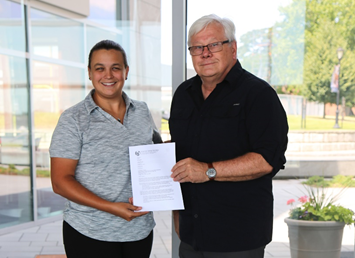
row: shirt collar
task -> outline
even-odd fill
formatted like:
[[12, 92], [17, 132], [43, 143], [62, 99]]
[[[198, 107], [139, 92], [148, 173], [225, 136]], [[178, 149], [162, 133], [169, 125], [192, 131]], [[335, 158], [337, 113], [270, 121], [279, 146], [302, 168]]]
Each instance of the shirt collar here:
[[[88, 114], [89, 114], [95, 109], [100, 107], [94, 102], [93, 97], [92, 97], [95, 91], [95, 89], [92, 89], [88, 95], [86, 96], [85, 101], [84, 99], [85, 104]], [[122, 92], [122, 96], [126, 104], [126, 109], [128, 110], [130, 107], [135, 108], [135, 104], [134, 103], [128, 96], [125, 92]]]
[[233, 85], [234, 82], [236, 82], [243, 72], [243, 69], [238, 59], [236, 63], [231, 69], [228, 73], [224, 80], [225, 81], [229, 82], [229, 85]]

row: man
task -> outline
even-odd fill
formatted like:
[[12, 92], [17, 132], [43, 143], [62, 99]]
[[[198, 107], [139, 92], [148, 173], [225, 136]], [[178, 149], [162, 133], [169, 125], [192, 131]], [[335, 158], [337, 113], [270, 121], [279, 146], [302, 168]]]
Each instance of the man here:
[[172, 169], [172, 178], [181, 183], [185, 206], [183, 211], [174, 211], [175, 228], [181, 240], [180, 249], [180, 257], [227, 257], [250, 258], [263, 257], [265, 246], [271, 241], [272, 233], [273, 211], [272, 177], [282, 168], [286, 161], [284, 154], [286, 150], [288, 128], [286, 115], [276, 93], [269, 84], [246, 71], [241, 67], [236, 55], [237, 49], [234, 24], [229, 19], [222, 19], [215, 15], [208, 15], [199, 19], [191, 26], [188, 37], [189, 49], [197, 75], [181, 84], [176, 91], [173, 98], [169, 123], [172, 142], [176, 142], [177, 163]]

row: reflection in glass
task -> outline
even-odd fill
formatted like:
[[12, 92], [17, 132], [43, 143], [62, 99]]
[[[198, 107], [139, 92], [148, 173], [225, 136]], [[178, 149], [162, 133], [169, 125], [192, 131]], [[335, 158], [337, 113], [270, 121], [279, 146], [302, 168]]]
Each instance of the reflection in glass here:
[[25, 28], [24, 11], [23, 5], [5, 0], [0, 0], [0, 33], [1, 37], [0, 38], [0, 47], [15, 50], [22, 51], [26, 51]]
[[83, 62], [83, 57], [84, 53], [83, 48], [83, 26], [81, 23], [67, 19], [32, 8], [31, 11], [31, 42], [33, 54], [36, 55], [50, 58], [59, 59], [77, 62]]
[[121, 10], [119, 9], [121, 1], [111, 0], [104, 0], [106, 1], [98, 0], [90, 0], [90, 13], [88, 17], [88, 19], [110, 27], [116, 27], [116, 20], [119, 20]]
[[30, 170], [30, 150], [28, 108], [28, 89], [26, 60], [21, 58], [0, 55], [0, 228], [27, 222], [32, 220], [32, 200]]
[[274, 26], [269, 29], [270, 46], [268, 51], [270, 60], [268, 64], [271, 70], [269, 76], [271, 77], [268, 82], [275, 87], [276, 86], [291, 85], [301, 85], [304, 83], [303, 76], [305, 50], [305, 39], [306, 1], [294, 1], [293, 3], [280, 9], [280, 14], [285, 18], [280, 21], [276, 22]]
[[[236, 31], [238, 58], [245, 69], [268, 82], [274, 87], [286, 85], [301, 85], [303, 82], [304, 46], [305, 24], [305, 12], [306, 8], [305, 1], [295, 1], [292, 5], [288, 6], [292, 1], [287, 0], [281, 1], [264, 2], [257, 0], [252, 0], [247, 3], [243, 3], [243, 8], [237, 8], [241, 6], [238, 2], [232, 3], [222, 0], [219, 7], [211, 7], [205, 6], [203, 10], [199, 10], [204, 1], [194, 0], [196, 1], [188, 1], [188, 29], [194, 21], [204, 15], [214, 13], [222, 17], [226, 17], [232, 20], [236, 27]], [[193, 68], [189, 57], [187, 57], [188, 67]], [[188, 74], [192, 76], [196, 74], [189, 68]], [[226, 5], [230, 6], [230, 8], [221, 8]], [[259, 6], [259, 10], [255, 10], [255, 6]], [[265, 10], [267, 10], [268, 15], [265, 15]]]
[[[122, 45], [126, 51], [127, 55], [129, 55], [129, 51], [128, 50], [124, 45], [122, 41], [123, 39], [122, 34], [118, 34], [114, 32], [91, 26], [87, 25], [86, 28], [87, 33], [86, 36], [87, 41], [86, 39], [87, 50], [86, 57], [88, 56], [91, 49], [95, 44], [102, 40], [109, 39], [107, 40], [112, 40]], [[128, 34], [125, 34], [128, 39]], [[126, 32], [129, 33], [129, 31]]]
[[33, 97], [34, 119], [34, 134], [37, 139], [40, 139], [39, 144], [36, 149], [36, 175], [37, 197], [38, 218], [46, 217], [61, 213], [64, 207], [64, 199], [60, 196], [53, 193], [50, 178], [50, 170], [49, 147], [52, 134], [61, 113], [66, 109], [74, 105], [84, 99], [85, 95], [84, 84], [84, 75], [87, 69], [79, 68], [75, 68], [56, 64], [46, 63], [35, 61], [33, 64]]

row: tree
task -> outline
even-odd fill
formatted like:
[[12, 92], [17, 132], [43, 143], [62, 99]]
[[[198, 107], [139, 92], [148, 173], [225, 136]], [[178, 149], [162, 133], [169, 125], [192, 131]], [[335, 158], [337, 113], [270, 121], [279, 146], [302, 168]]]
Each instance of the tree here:
[[355, 31], [355, 6], [352, 0], [320, 0], [316, 1], [312, 0], [307, 0], [306, 17], [305, 49], [304, 78], [305, 78], [302, 89], [303, 94], [307, 99], [327, 103], [336, 103], [336, 93], [330, 93], [330, 85], [331, 75], [335, 66], [338, 62], [336, 51], [338, 47], [342, 47], [345, 51], [341, 64], [340, 77], [340, 96], [344, 96], [348, 105], [352, 107], [355, 103], [355, 62], [354, 55], [355, 43], [354, 34], [348, 33]]
[[270, 51], [271, 41], [270, 36], [273, 29], [265, 28], [251, 31], [241, 36], [240, 40], [240, 44], [238, 44], [238, 57], [241, 61], [246, 69], [257, 76], [269, 82], [270, 84], [271, 66]]
[[[340, 77], [340, 97], [345, 96], [347, 106], [355, 106], [355, 1], [351, 0], [293, 0], [291, 4], [279, 9], [283, 17], [282, 21], [276, 23], [273, 27], [249, 32], [241, 37], [241, 46], [238, 50], [238, 55], [243, 61], [243, 65], [258, 75], [260, 64], [264, 64], [260, 77], [267, 80], [274, 86], [283, 86], [286, 92], [291, 92], [305, 96], [308, 100], [326, 103], [336, 103], [336, 93], [332, 93], [330, 89], [330, 82], [334, 67], [338, 62], [336, 51], [338, 47], [342, 47], [345, 51], [341, 64]], [[271, 72], [271, 76], [267, 77], [265, 71]]]
[[[278, 8], [283, 17], [282, 22], [278, 22], [274, 26], [272, 53], [272, 77], [271, 84], [279, 86], [286, 86], [294, 88], [299, 87], [303, 82], [304, 77], [303, 72], [304, 59], [305, 17], [305, 2], [302, 0], [295, 0], [288, 6]], [[294, 89], [293, 92], [297, 92]]]

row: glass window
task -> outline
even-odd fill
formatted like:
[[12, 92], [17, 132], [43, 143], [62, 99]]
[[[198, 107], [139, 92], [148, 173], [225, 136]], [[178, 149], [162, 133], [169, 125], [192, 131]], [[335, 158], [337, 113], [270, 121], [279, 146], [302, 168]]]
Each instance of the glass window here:
[[161, 110], [162, 114], [161, 125], [161, 134], [164, 141], [170, 140], [170, 135], [168, 125], [168, 121], [170, 114], [170, 109], [172, 94], [172, 0], [161, 1], [161, 65], [161, 78], [162, 82], [161, 93]]
[[122, 1], [111, 0], [107, 0], [103, 1], [99, 0], [90, 0], [90, 14], [88, 17], [88, 19], [110, 27], [116, 27], [117, 25], [117, 20], [120, 20], [121, 15], [119, 13], [121, 12], [119, 6], [120, 8], [120, 2]]
[[64, 199], [58, 195], [53, 194], [50, 177], [50, 168], [49, 147], [53, 131], [56, 125], [60, 115], [63, 111], [84, 99], [85, 95], [84, 78], [87, 69], [66, 66], [62, 65], [33, 61], [33, 92], [34, 124], [34, 133], [36, 140], [36, 178], [38, 210], [38, 217], [40, 218], [61, 213], [64, 207]]
[[[235, 7], [225, 8], [225, 5], [231, 5], [228, 1], [223, 1], [217, 6], [205, 6], [201, 9], [202, 0], [188, 1], [187, 30], [189, 29], [194, 21], [203, 16], [214, 13], [221, 17], [225, 17], [231, 19], [234, 23], [236, 27], [237, 51], [237, 55], [243, 67], [254, 74], [270, 83], [272, 78], [278, 85], [282, 85], [282, 78], [289, 78], [288, 74], [284, 74], [276, 70], [284, 67], [280, 64], [282, 61], [284, 66], [288, 61], [288, 68], [287, 72], [292, 72], [303, 75], [303, 46], [304, 28], [305, 24], [304, 1], [299, 1], [303, 7], [293, 21], [291, 25], [297, 25], [298, 30], [294, 30], [290, 29], [290, 23], [287, 31], [283, 30], [282, 26], [287, 26], [279, 21], [283, 19], [283, 14], [278, 11], [282, 7], [290, 4], [291, 0], [279, 0], [266, 2], [255, 0], [245, 2], [241, 5], [238, 3], [234, 3]], [[190, 56], [188, 52], [187, 61], [187, 73], [189, 78], [195, 75]], [[285, 49], [285, 45], [298, 54], [297, 58], [287, 56], [288, 52], [283, 52], [282, 59], [280, 56], [281, 49]], [[300, 84], [303, 81], [298, 80]], [[292, 34], [292, 38], [288, 37]], [[264, 11], [267, 10], [267, 15]]]
[[35, 55], [49, 58], [58, 59], [76, 62], [84, 62], [84, 40], [83, 24], [78, 22], [32, 8], [31, 9], [31, 36], [30, 40], [31, 40], [32, 53]]
[[[87, 65], [87, 58], [92, 47], [97, 43], [102, 40], [109, 39], [107, 40], [112, 40], [119, 43], [120, 44], [124, 47], [123, 44], [122, 40], [123, 40], [122, 34], [119, 34], [115, 32], [96, 27], [92, 26], [87, 26], [86, 28], [87, 34], [86, 40], [87, 47], [86, 60], [85, 60]], [[129, 52], [126, 48], [124, 48], [128, 56]]]
[[15, 50], [20, 51], [26, 51], [25, 23], [24, 16], [24, 9], [23, 5], [9, 1], [5, 0], [0, 0], [0, 36], [1, 34], [0, 41], [0, 47], [3, 48]]
[[[60, 115], [63, 111], [83, 100], [92, 86], [87, 74], [87, 60], [89, 52], [93, 45], [104, 39], [110, 39], [120, 43], [126, 51], [130, 68], [130, 72], [124, 89], [131, 98], [146, 101], [159, 128], [161, 117], [161, 88], [160, 5], [159, 1], [133, 3], [113, 0], [104, 1], [90, 0], [90, 16], [80, 22], [57, 15], [61, 10], [53, 6], [49, 9], [54, 13], [48, 13], [45, 6], [41, 6], [41, 10], [32, 7], [32, 3], [22, 4], [5, 0], [0, 0], [0, 38], [0, 53], [6, 53], [7, 49], [15, 50], [10, 53], [18, 57], [0, 55], [0, 201], [0, 228], [33, 220], [37, 216], [39, 219], [62, 213], [65, 199], [53, 193], [50, 178], [50, 168], [49, 147], [53, 131]], [[138, 14], [134, 13], [131, 21], [122, 21], [121, 18], [128, 18], [129, 4], [137, 6]], [[37, 207], [33, 207], [32, 185], [34, 176], [37, 199]], [[25, 17], [29, 17], [29, 31], [26, 30]], [[140, 16], [141, 12], [149, 8], [148, 15]], [[30, 42], [30, 49], [26, 49], [26, 39]], [[30, 171], [35, 163], [35, 171]], [[30, 71], [31, 75], [26, 74]]]
[[33, 219], [32, 212], [32, 200], [30, 166], [30, 155], [31, 147], [29, 136], [28, 86], [27, 77], [27, 67], [26, 60], [22, 58], [0, 55], [0, 228], [30, 221]]

